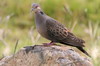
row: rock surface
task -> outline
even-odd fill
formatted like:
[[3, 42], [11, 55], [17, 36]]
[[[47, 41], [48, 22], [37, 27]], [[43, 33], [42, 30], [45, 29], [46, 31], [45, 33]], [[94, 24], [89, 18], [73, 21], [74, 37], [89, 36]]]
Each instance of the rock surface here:
[[88, 58], [84, 57], [83, 57], [76, 52], [72, 49], [68, 47], [63, 46], [59, 46], [55, 45], [51, 46], [47, 47], [49, 46], [36, 45], [34, 46], [29, 46], [25, 47], [18, 51], [15, 55], [3, 58], [0, 62], [0, 66], [93, 66], [91, 62]]

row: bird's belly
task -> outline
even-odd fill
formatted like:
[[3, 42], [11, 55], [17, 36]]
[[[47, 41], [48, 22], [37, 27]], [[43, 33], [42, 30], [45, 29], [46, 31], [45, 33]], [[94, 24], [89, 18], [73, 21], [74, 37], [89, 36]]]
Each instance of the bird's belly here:
[[57, 42], [54, 37], [53, 39], [49, 34], [48, 36], [48, 32], [45, 30], [47, 30], [45, 26], [41, 27], [39, 26], [35, 27], [37, 28], [37, 30], [41, 36], [47, 39], [52, 41]]
[[39, 28], [41, 27], [37, 27], [37, 30], [41, 36], [47, 39], [49, 39], [47, 34], [45, 28], [41, 28], [43, 27]]
[[38, 30], [38, 31], [42, 37], [46, 38], [47, 39], [52, 41], [57, 42], [54, 38], [50, 37], [46, 31], [44, 30], [45, 31], [41, 30]]

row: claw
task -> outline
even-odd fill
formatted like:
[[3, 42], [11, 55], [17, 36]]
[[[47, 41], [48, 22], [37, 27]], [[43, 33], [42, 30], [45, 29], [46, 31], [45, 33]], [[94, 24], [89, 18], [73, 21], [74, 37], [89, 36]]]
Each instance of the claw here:
[[43, 43], [44, 46], [47, 46], [54, 45], [54, 42], [49, 42], [51, 43]]

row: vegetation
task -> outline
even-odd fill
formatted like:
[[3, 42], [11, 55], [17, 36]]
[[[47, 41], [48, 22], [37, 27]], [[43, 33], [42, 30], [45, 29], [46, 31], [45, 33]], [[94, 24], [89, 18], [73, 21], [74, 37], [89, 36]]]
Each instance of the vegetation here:
[[37, 33], [34, 22], [34, 18], [31, 12], [30, 13], [31, 8], [31, 4], [35, 2], [35, 3], [39, 3], [43, 9], [45, 13], [54, 18], [58, 20], [64, 24], [65, 24], [65, 26], [72, 30], [72, 32], [78, 36], [86, 41], [85, 46], [86, 44], [86, 49], [92, 57], [92, 58], [94, 65], [95, 66], [99, 66], [100, 58], [100, 47], [99, 49], [100, 43], [100, 0], [0, 0], [0, 57], [5, 56], [11, 54], [15, 53], [14, 52], [15, 45], [17, 40], [19, 40], [18, 43], [17, 51], [21, 48], [25, 46], [30, 45], [40, 44], [45, 42], [49, 42], [49, 41], [43, 38]]

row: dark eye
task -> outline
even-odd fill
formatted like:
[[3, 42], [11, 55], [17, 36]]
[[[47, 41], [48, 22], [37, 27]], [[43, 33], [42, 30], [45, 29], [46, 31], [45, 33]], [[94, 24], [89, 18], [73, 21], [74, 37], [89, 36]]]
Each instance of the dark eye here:
[[43, 16], [44, 13], [41, 11], [40, 12]]
[[40, 6], [35, 6], [35, 8], [36, 8]]

